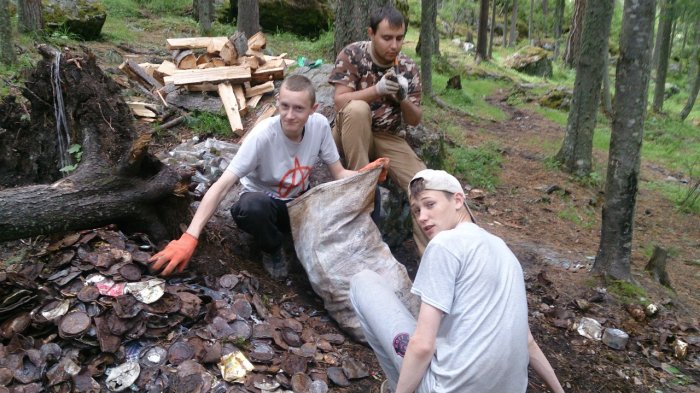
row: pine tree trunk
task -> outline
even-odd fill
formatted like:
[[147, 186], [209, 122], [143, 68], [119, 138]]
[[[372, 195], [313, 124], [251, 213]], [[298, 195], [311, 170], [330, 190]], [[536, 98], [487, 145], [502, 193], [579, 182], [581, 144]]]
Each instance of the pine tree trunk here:
[[530, 0], [530, 5], [528, 23], [528, 40], [530, 45], [534, 44], [533, 43], [533, 22], [534, 4], [534, 0]]
[[695, 53], [695, 57], [691, 59], [694, 63], [696, 74], [693, 80], [689, 94], [686, 104], [682, 110], [680, 114], [680, 119], [684, 121], [686, 119], [693, 108], [699, 92], [700, 90], [700, 56], [696, 50]]
[[498, 1], [494, 0], [493, 3], [491, 15], [491, 20], [489, 32], [488, 58], [492, 57], [493, 44], [495, 27], [495, 23], [496, 9], [497, 2]]
[[258, 0], [238, 0], [237, 30], [243, 32], [247, 38], [254, 36], [253, 35], [261, 30], [259, 22], [259, 7]]
[[571, 20], [571, 26], [564, 55], [564, 60], [565, 64], [572, 68], [575, 68], [579, 57], [581, 42], [581, 36], [583, 25], [583, 18], [585, 14], [587, 0], [575, 0], [574, 9]]
[[480, 0], [480, 11], [478, 25], [478, 31], [476, 51], [476, 57], [477, 61], [488, 60], [487, 46], [488, 42], [487, 30], [489, 9], [489, 0]]
[[11, 23], [9, 13], [9, 0], [0, 0], [0, 62], [7, 65], [16, 63], [16, 56], [14, 50]]
[[581, 51], [576, 70], [576, 76], [571, 107], [569, 113], [565, 138], [556, 158], [561, 163], [566, 171], [581, 177], [590, 175], [592, 165], [592, 142], [600, 96], [602, 78], [605, 67], [604, 62], [605, 54], [608, 49], [608, 39], [615, 0], [605, 0], [600, 2], [594, 7], [587, 7], [583, 23], [583, 29], [581, 39]]
[[367, 29], [369, 26], [369, 16], [375, 10], [389, 3], [389, 0], [346, 0], [342, 1], [336, 1], [334, 13], [335, 17], [334, 24], [334, 57], [347, 45], [353, 42], [367, 40]]
[[563, 22], [563, 18], [565, 11], [566, 4], [566, 0], [557, 0], [556, 4], [555, 13], [554, 31], [555, 45], [555, 50], [554, 57], [555, 59], [559, 57], [559, 55], [561, 44], [561, 39]]
[[511, 47], [515, 45], [517, 40], [517, 22], [518, 6], [518, 2], [517, 0], [513, 0], [513, 5], [512, 9], [511, 20], [510, 35], [509, 44]]
[[199, 19], [198, 19], [202, 32], [206, 35], [211, 31], [214, 12], [214, 0], [199, 0], [198, 9]]
[[36, 32], [42, 30], [44, 26], [43, 20], [41, 0], [25, 0], [21, 1], [18, 1], [19, 5], [18, 15], [19, 17], [18, 27], [20, 31], [24, 33], [31, 32]]
[[603, 76], [602, 93], [603, 110], [608, 116], [612, 115], [613, 110], [612, 105], [611, 93], [610, 88], [609, 65], [609, 54], [606, 50], [605, 57], [605, 66]]
[[[432, 83], [432, 57], [435, 52], [434, 44], [435, 40], [431, 39], [425, 39], [420, 49], [421, 67], [421, 75], [422, 93], [424, 97], [429, 98], [433, 94]], [[420, 37], [433, 37], [437, 35], [436, 25], [437, 11], [437, 0], [421, 0], [421, 26]]]
[[665, 5], [660, 14], [659, 31], [657, 37], [659, 41], [659, 52], [658, 63], [656, 67], [656, 74], [654, 94], [652, 106], [652, 111], [658, 113], [662, 111], [665, 94], [665, 85], [671, 49], [671, 34], [674, 15], [674, 0], [666, 0]]
[[503, 10], [504, 20], [503, 36], [502, 45], [504, 48], [508, 46], [508, 26], [509, 28], [508, 21], [508, 0], [504, 0]]
[[631, 276], [630, 260], [631, 254], [634, 217], [640, 162], [640, 153], [643, 137], [643, 129], [646, 112], [650, 71], [651, 43], [655, 9], [655, 0], [625, 0], [620, 39], [620, 53], [616, 74], [616, 91], [621, 92], [616, 97], [614, 105], [614, 113], [605, 191], [605, 201], [602, 213], [601, 238], [599, 249], [594, 263], [593, 270], [621, 280], [629, 280]]

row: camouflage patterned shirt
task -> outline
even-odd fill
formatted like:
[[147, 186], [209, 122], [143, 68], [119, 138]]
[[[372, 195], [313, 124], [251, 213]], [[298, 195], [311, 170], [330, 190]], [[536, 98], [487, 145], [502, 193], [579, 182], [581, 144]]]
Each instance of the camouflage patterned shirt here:
[[[347, 86], [357, 91], [375, 85], [390, 68], [382, 68], [373, 62], [370, 53], [371, 41], [362, 41], [347, 45], [338, 55], [335, 63], [335, 67], [329, 78], [329, 83]], [[374, 132], [380, 131], [396, 134], [402, 129], [401, 124], [402, 120], [400, 106], [390, 98], [383, 97], [369, 103], [372, 113], [372, 128]], [[408, 98], [414, 105], [420, 105], [421, 97], [421, 88], [419, 72], [416, 63], [400, 51], [398, 57], [399, 63], [398, 72], [407, 79], [409, 84], [408, 93]]]

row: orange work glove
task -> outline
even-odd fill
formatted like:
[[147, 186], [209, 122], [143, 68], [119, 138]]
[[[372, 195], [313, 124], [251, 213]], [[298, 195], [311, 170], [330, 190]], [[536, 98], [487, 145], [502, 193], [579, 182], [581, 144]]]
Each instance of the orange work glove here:
[[359, 172], [368, 171], [377, 168], [382, 168], [378, 180], [379, 182], [383, 182], [386, 180], [389, 166], [390, 166], [390, 159], [383, 157], [379, 158], [372, 162], [359, 169]]
[[177, 240], [171, 241], [164, 249], [150, 258], [148, 262], [153, 262], [152, 269], [158, 271], [165, 266], [160, 275], [167, 276], [177, 269], [178, 272], [182, 272], [186, 268], [199, 240], [186, 232]]

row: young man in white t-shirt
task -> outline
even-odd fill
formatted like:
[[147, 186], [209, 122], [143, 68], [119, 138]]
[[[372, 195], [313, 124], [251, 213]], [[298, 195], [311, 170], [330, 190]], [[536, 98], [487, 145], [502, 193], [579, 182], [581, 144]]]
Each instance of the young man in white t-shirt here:
[[528, 363], [554, 392], [564, 392], [551, 366], [529, 332], [526, 295], [522, 270], [518, 260], [502, 240], [477, 226], [465, 201], [465, 195], [458, 180], [446, 172], [427, 169], [417, 173], [410, 183], [408, 191], [413, 217], [430, 240], [423, 256], [411, 291], [422, 299], [417, 321], [376, 273], [364, 270], [351, 278], [351, 300], [360, 320], [368, 342], [373, 349], [387, 377], [381, 391], [434, 393], [448, 392], [515, 393], [527, 391]]
[[315, 112], [318, 106], [315, 100], [315, 89], [305, 76], [295, 75], [285, 79], [280, 88], [277, 103], [279, 114], [261, 122], [252, 130], [223, 174], [205, 194], [186, 232], [177, 240], [171, 241], [164, 250], [153, 256], [150, 260], [155, 271], [162, 269], [161, 275], [169, 275], [174, 271], [183, 272], [196, 247], [198, 238], [206, 224], [233, 185], [240, 181], [243, 186], [241, 197], [231, 210], [234, 220], [241, 229], [251, 234], [263, 252], [263, 264], [267, 272], [276, 280], [287, 276], [287, 262], [282, 245], [285, 234], [290, 232], [286, 203], [310, 188], [309, 175], [316, 160], [320, 158], [327, 166], [334, 179], [346, 177], [357, 172], [343, 169], [327, 118]]

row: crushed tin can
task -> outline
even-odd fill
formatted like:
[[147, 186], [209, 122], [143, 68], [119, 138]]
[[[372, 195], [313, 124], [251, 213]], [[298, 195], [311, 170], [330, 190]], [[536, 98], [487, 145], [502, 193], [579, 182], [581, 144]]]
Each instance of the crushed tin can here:
[[140, 373], [140, 367], [138, 362], [127, 362], [115, 367], [107, 370], [107, 376], [105, 381], [109, 390], [117, 392], [128, 389], [137, 379]]
[[253, 370], [254, 366], [248, 360], [241, 351], [236, 349], [232, 352], [222, 357], [218, 365], [223, 379], [228, 382], [236, 382], [241, 383], [245, 382], [245, 377], [248, 372]]
[[579, 322], [577, 330], [579, 334], [585, 337], [593, 340], [600, 341], [602, 337], [602, 327], [600, 323], [596, 320], [591, 318], [586, 317], [582, 317]]
[[165, 292], [165, 281], [160, 279], [151, 279], [143, 282], [130, 282], [125, 284], [124, 293], [131, 293], [135, 298], [143, 303], [150, 304], [155, 302], [163, 296]]

